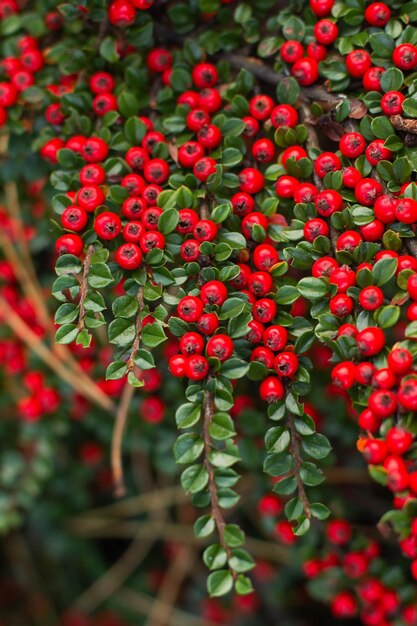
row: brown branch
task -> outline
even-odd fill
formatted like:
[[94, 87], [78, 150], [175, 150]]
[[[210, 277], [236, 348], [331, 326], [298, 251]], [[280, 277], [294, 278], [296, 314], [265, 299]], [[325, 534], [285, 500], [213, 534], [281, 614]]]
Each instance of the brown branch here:
[[411, 134], [417, 134], [417, 119], [411, 119], [405, 118], [400, 115], [392, 115], [389, 119], [393, 127], [397, 130], [403, 131], [407, 132]]
[[307, 518], [311, 519], [311, 511], [309, 501], [306, 494], [304, 484], [301, 477], [300, 472], [302, 461], [300, 450], [300, 438], [295, 428], [294, 416], [290, 414], [288, 422], [291, 435], [291, 440], [290, 449], [295, 462], [294, 473], [297, 483], [299, 497], [302, 503], [304, 512]]
[[169, 626], [218, 626], [218, 624], [198, 616], [192, 615], [180, 609], [171, 607], [171, 605], [157, 598], [153, 599], [147, 595], [131, 589], [123, 589], [115, 596], [115, 600], [120, 602], [121, 606], [139, 614], [146, 618], [155, 602], [160, 612], [170, 611], [170, 619]]
[[4, 298], [0, 297], [0, 312], [3, 318], [3, 322], [8, 325], [15, 335], [31, 350], [56, 374], [66, 382], [78, 393], [107, 411], [113, 412], [115, 408], [113, 403], [109, 397], [103, 392], [99, 393], [99, 389], [94, 385], [92, 386], [88, 384], [74, 372], [66, 368], [62, 361], [58, 358], [56, 354], [46, 346], [40, 338], [12, 308]]
[[[211, 541], [210, 537], [202, 539], [196, 538], [191, 525], [187, 524], [163, 523], [157, 523], [153, 520], [141, 522], [131, 521], [113, 521], [110, 525], [108, 520], [94, 519], [83, 520], [81, 524], [77, 517], [68, 524], [70, 532], [82, 537], [115, 539], [128, 539], [140, 534], [143, 540], [148, 539], [159, 539], [164, 541], [181, 543], [198, 546], [208, 545]], [[255, 558], [264, 558], [271, 562], [287, 564], [291, 562], [291, 554], [289, 549], [279, 545], [275, 541], [269, 542], [248, 536], [245, 541], [247, 548]]]
[[134, 359], [139, 349], [142, 329], [143, 327], [141, 316], [144, 308], [143, 289], [144, 287], [140, 286], [137, 295], [137, 300], [139, 306], [135, 324], [135, 337], [133, 342], [130, 356], [127, 362], [127, 369], [128, 373], [134, 370], [135, 366]]
[[85, 300], [88, 294], [88, 279], [91, 263], [92, 257], [95, 250], [93, 245], [90, 245], [87, 250], [84, 262], [83, 273], [80, 286], [79, 315], [78, 327], [79, 331], [83, 330], [85, 327]]
[[[210, 426], [215, 409], [213, 394], [206, 387], [203, 404], [203, 430], [204, 452], [204, 464], [208, 474], [208, 487], [211, 503], [211, 511], [216, 527], [220, 544], [226, 551], [229, 558], [231, 552], [225, 541], [224, 535], [226, 522], [225, 521], [219, 503], [216, 483], [215, 478], [214, 467], [210, 462], [209, 457], [211, 450], [211, 439], [209, 431]], [[210, 382], [210, 376], [207, 381]]]
[[145, 626], [170, 626], [175, 603], [184, 580], [188, 577], [195, 562], [196, 554], [190, 545], [181, 545], [170, 563], [158, 590], [158, 594], [154, 600], [148, 614]]
[[122, 447], [123, 437], [125, 430], [130, 406], [134, 393], [135, 388], [126, 381], [122, 394], [119, 406], [116, 415], [112, 438], [111, 451], [111, 460], [115, 497], [122, 497], [126, 492], [125, 488], [123, 471], [122, 456]]

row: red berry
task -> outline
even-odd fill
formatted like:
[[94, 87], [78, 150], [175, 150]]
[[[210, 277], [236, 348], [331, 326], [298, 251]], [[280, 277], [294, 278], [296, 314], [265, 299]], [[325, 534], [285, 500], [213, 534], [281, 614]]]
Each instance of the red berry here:
[[186, 376], [192, 380], [203, 380], [207, 375], [209, 371], [209, 367], [207, 359], [201, 355], [194, 355], [189, 357], [186, 363], [185, 370]]
[[386, 340], [383, 332], [380, 328], [376, 327], [368, 327], [358, 333], [357, 338], [357, 342], [358, 348], [361, 354], [366, 357], [375, 355], [379, 353], [384, 348]]
[[369, 53], [365, 50], [361, 49], [357, 49], [349, 53], [346, 57], [346, 66], [349, 73], [352, 77], [357, 78], [362, 78], [367, 70], [369, 70], [371, 66], [371, 59]]
[[259, 390], [261, 399], [269, 403], [275, 402], [279, 401], [283, 399], [285, 394], [285, 389], [283, 384], [280, 379], [274, 376], [269, 376], [263, 380], [260, 386], [260, 390]]
[[302, 45], [299, 41], [295, 40], [288, 40], [282, 44], [280, 51], [280, 56], [286, 63], [293, 64], [304, 56], [304, 50]]
[[415, 45], [408, 43], [404, 43], [399, 45], [395, 48], [393, 52], [392, 59], [395, 65], [399, 68], [403, 70], [410, 70], [414, 69], [417, 65], [417, 49]]
[[73, 234], [65, 234], [58, 238], [55, 245], [55, 249], [58, 255], [67, 254], [71, 254], [79, 257], [83, 251], [84, 245], [82, 240], [80, 236]]
[[202, 301], [198, 298], [194, 296], [187, 296], [182, 298], [178, 304], [177, 308], [177, 312], [180, 318], [185, 321], [190, 323], [193, 322], [197, 322], [203, 313], [204, 307]]
[[283, 126], [288, 127], [295, 127], [298, 123], [298, 114], [296, 110], [293, 106], [286, 104], [281, 104], [273, 108], [270, 116], [271, 122], [274, 128], [278, 128]]
[[283, 377], [293, 378], [298, 369], [299, 363], [297, 355], [293, 352], [285, 351], [280, 353], [275, 357], [273, 366], [278, 376]]
[[208, 282], [201, 287], [200, 293], [200, 297], [204, 304], [207, 304], [220, 306], [224, 303], [228, 296], [228, 292], [227, 288], [223, 283], [219, 281], [214, 280]]
[[120, 234], [122, 226], [120, 219], [117, 215], [111, 212], [104, 212], [96, 217], [94, 224], [94, 229], [97, 234], [101, 239], [106, 240], [111, 240], [116, 238]]
[[181, 337], [180, 342], [180, 351], [185, 355], [190, 356], [194, 354], [202, 354], [204, 347], [204, 340], [202, 336], [198, 333], [194, 332], [187, 332]]
[[356, 158], [362, 154], [366, 148], [366, 144], [365, 140], [361, 134], [357, 132], [349, 132], [342, 136], [340, 140], [339, 147], [343, 155], [349, 158]]
[[314, 27], [314, 35], [317, 41], [321, 44], [325, 45], [329, 45], [335, 41], [338, 35], [338, 28], [335, 23], [328, 19], [322, 19], [317, 22]]
[[227, 335], [223, 334], [218, 334], [210, 338], [207, 343], [207, 355], [210, 357], [215, 357], [222, 361], [229, 359], [233, 353], [234, 348], [232, 340]]
[[365, 19], [369, 24], [373, 26], [382, 27], [386, 25], [390, 18], [391, 12], [389, 8], [385, 3], [379, 2], [375, 2], [367, 6], [364, 15]]
[[137, 268], [141, 266], [142, 262], [142, 252], [140, 248], [134, 243], [129, 242], [121, 245], [116, 251], [115, 258], [117, 263], [124, 269], [132, 270]]

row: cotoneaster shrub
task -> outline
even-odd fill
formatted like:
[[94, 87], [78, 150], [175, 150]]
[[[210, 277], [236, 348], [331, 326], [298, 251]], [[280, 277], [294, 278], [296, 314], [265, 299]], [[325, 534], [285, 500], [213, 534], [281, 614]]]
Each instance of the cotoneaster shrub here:
[[[189, 3], [115, 0], [60, 4], [0, 2], [1, 63], [0, 104], [5, 209], [2, 213], [1, 309], [4, 323], [4, 381], [20, 380], [11, 402], [24, 425], [6, 424], [10, 449], [6, 454], [3, 528], [18, 526], [23, 510], [31, 511], [44, 484], [54, 484], [55, 455], [72, 429], [67, 416], [91, 425], [89, 440], [80, 446], [83, 465], [98, 467], [111, 450], [115, 496], [124, 496], [129, 461], [122, 451], [142, 449], [157, 471], [175, 472], [173, 458], [182, 470], [178, 479], [198, 513], [193, 520], [195, 535], [206, 543], [202, 558], [209, 571], [207, 586], [211, 598], [237, 592], [241, 610], [256, 611], [254, 559], [244, 540], [249, 520], [232, 512], [244, 491], [255, 490], [256, 525], [262, 524], [292, 550], [308, 579], [311, 596], [328, 603], [335, 618], [359, 616], [365, 626], [416, 624], [417, 526], [416, 410], [417, 266], [417, 206], [416, 3], [315, 0], [279, 3], [268, 0], [245, 3], [210, 0]], [[372, 478], [386, 488], [385, 511], [350, 512], [349, 495], [335, 492], [328, 482], [347, 453], [346, 478], [364, 461]], [[389, 531], [398, 539], [397, 550], [411, 560], [397, 570], [378, 544]], [[378, 539], [351, 526], [362, 515], [375, 523], [381, 513]], [[323, 403], [323, 393], [332, 401], [325, 425], [309, 399]], [[129, 442], [133, 406], [145, 426]], [[58, 302], [53, 328], [44, 297], [50, 292]], [[331, 386], [316, 370], [330, 369]], [[86, 480], [74, 471], [73, 485]], [[51, 286], [52, 263], [58, 276]], [[343, 404], [351, 421], [341, 418]]]

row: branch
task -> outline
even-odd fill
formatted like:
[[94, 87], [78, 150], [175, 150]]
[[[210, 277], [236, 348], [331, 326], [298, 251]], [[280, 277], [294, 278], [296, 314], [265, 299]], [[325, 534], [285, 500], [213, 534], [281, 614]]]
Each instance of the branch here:
[[81, 332], [85, 327], [85, 300], [88, 294], [88, 278], [91, 264], [91, 260], [95, 250], [93, 245], [90, 245], [87, 250], [87, 253], [85, 257], [84, 264], [83, 273], [81, 281], [80, 289], [79, 312], [79, 317], [78, 328]]
[[300, 472], [302, 461], [300, 450], [300, 438], [295, 428], [294, 417], [291, 413], [289, 419], [289, 427], [291, 435], [291, 440], [290, 449], [295, 462], [295, 466], [294, 473], [297, 483], [299, 497], [303, 505], [303, 509], [306, 516], [309, 520], [311, 517], [311, 511], [309, 501], [306, 494], [304, 484], [301, 477]]
[[[208, 473], [209, 478], [208, 483], [208, 487], [211, 503], [211, 510], [218, 534], [220, 544], [225, 550], [229, 558], [231, 554], [230, 548], [226, 543], [224, 538], [225, 528], [226, 524], [220, 507], [218, 498], [217, 487], [215, 480], [214, 468], [209, 459], [211, 448], [211, 439], [209, 429], [215, 409], [213, 394], [206, 387], [203, 404], [203, 430], [204, 452], [204, 464]], [[208, 382], [211, 382], [209, 377]]]
[[134, 394], [134, 388], [126, 381], [122, 394], [119, 406], [116, 415], [112, 438], [111, 453], [111, 462], [113, 475], [114, 491], [116, 497], [122, 497], [126, 491], [124, 481], [122, 458], [122, 447], [123, 437], [126, 426], [130, 405], [132, 399]]
[[137, 295], [137, 299], [139, 307], [138, 312], [136, 317], [135, 330], [135, 337], [132, 346], [131, 354], [127, 362], [127, 369], [128, 373], [133, 371], [135, 367], [134, 359], [139, 349], [142, 329], [143, 327], [141, 316], [144, 308], [143, 292], [143, 288], [144, 287], [140, 286]]
[[400, 115], [392, 115], [389, 119], [393, 127], [397, 130], [403, 131], [407, 132], [411, 134], [417, 134], [417, 119], [411, 119], [405, 118]]

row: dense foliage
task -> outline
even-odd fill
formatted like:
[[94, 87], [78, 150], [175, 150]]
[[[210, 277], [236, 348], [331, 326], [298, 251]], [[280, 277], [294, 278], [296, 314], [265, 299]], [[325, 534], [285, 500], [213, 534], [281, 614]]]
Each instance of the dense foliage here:
[[[39, 561], [58, 572], [48, 583], [44, 611], [33, 623], [65, 625], [137, 623], [136, 611], [147, 617], [147, 626], [169, 624], [255, 623], [261, 613], [264, 623], [304, 624], [316, 610], [318, 619], [357, 618], [366, 626], [417, 625], [417, 421], [417, 182], [417, 2], [366, 3], [359, 0], [230, 1], [92, 0], [65, 3], [0, 1], [0, 129], [1, 173], [0, 292], [3, 414], [0, 516], [5, 555], [30, 571], [32, 542], [39, 542]], [[111, 551], [86, 538], [132, 540], [119, 560]], [[19, 574], [12, 583], [17, 604], [24, 585], [34, 590], [32, 576]], [[65, 558], [70, 586], [58, 564]], [[199, 549], [208, 577], [194, 558]], [[107, 601], [113, 613], [99, 613]], [[303, 600], [306, 612], [293, 608]]]

